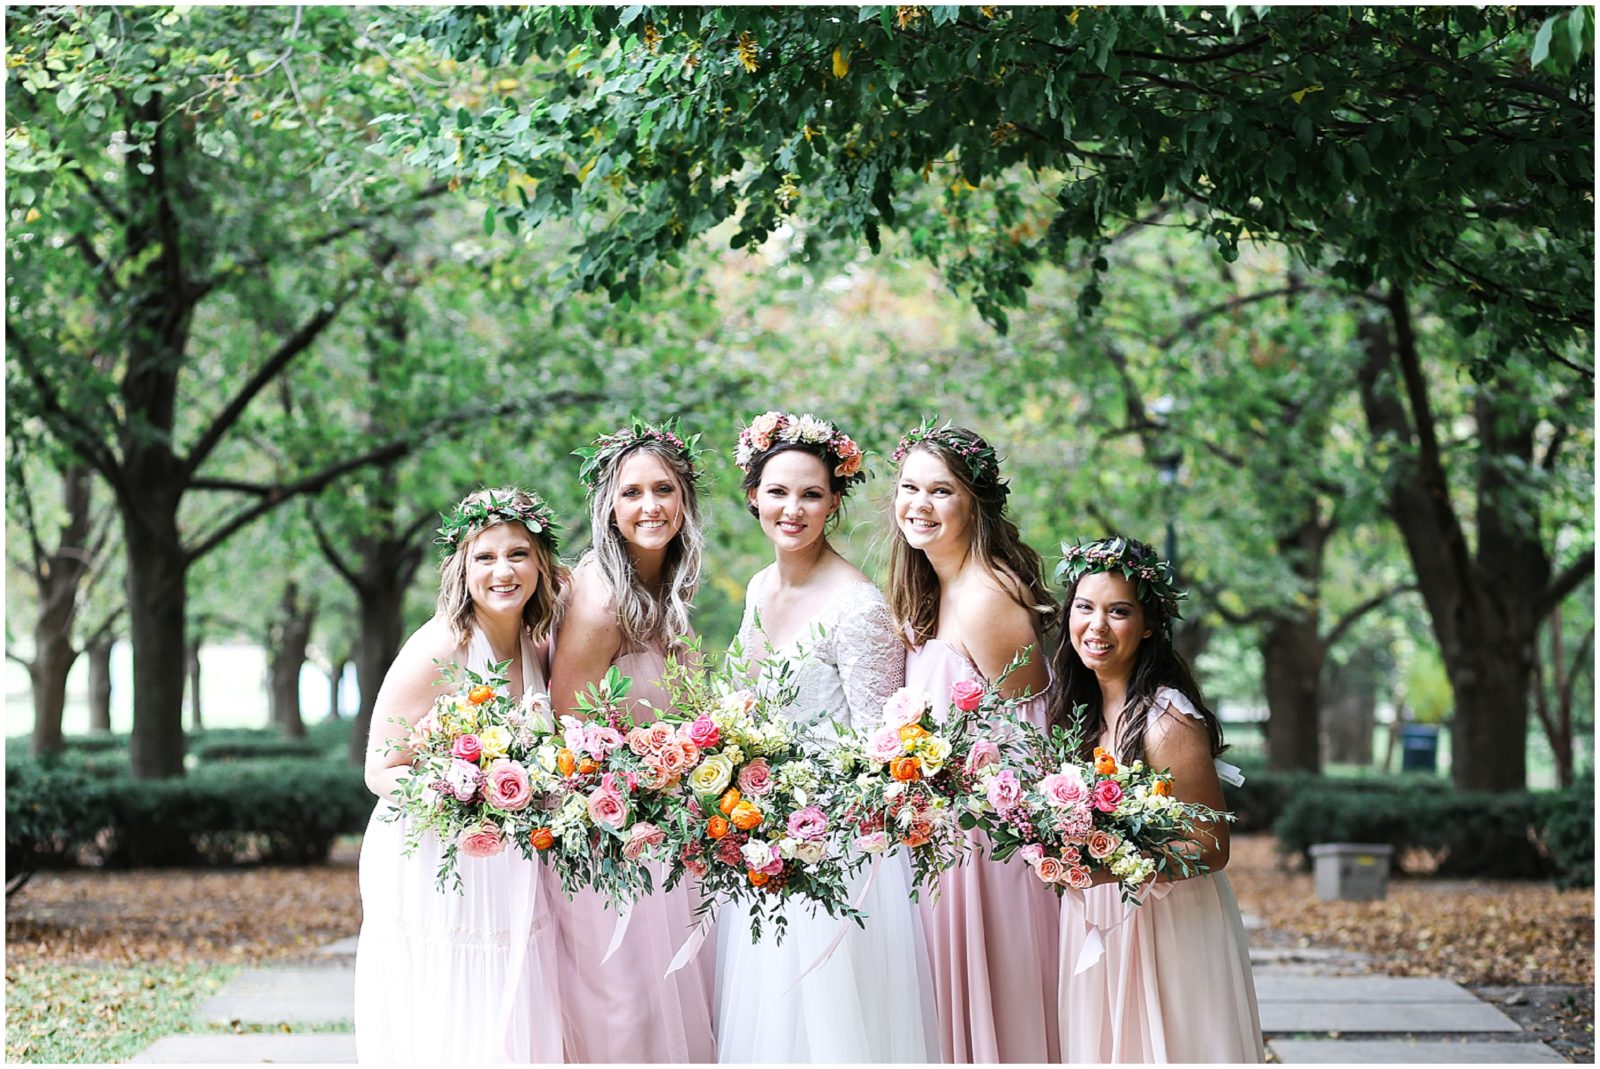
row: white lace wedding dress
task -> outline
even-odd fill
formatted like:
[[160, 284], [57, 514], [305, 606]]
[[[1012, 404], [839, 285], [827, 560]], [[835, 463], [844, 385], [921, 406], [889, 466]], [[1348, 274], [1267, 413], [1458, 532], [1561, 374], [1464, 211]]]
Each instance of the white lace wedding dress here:
[[[363, 840], [358, 870], [363, 914], [356, 961], [354, 1022], [359, 1063], [429, 1065], [550, 1062], [562, 1060], [552, 902], [558, 891], [546, 869], [509, 844], [499, 856], [482, 859], [458, 857], [463, 889], [438, 891], [434, 878], [443, 848], [435, 834], [427, 833], [413, 855], [403, 855], [403, 824], [380, 819], [392, 806], [380, 798]], [[464, 651], [466, 667], [481, 673], [493, 659], [486, 640], [476, 629]], [[546, 686], [526, 636], [522, 642], [522, 676], [527, 691], [543, 691]]]
[[[791, 913], [781, 946], [768, 934], [753, 944], [744, 908], [727, 907], [718, 921], [717, 992], [717, 1050], [721, 1062], [938, 1062], [940, 1053], [929, 962], [917, 910], [910, 898], [910, 867], [903, 854], [879, 859], [858, 874], [849, 893], [853, 902], [868, 879], [872, 881], [860, 906], [868, 916], [864, 929], [819, 911]], [[749, 585], [739, 638], [748, 655], [796, 659], [811, 654], [795, 672], [800, 696], [784, 713], [808, 723], [824, 714], [861, 730], [880, 722], [883, 701], [903, 684], [905, 654], [880, 591], [869, 582], [842, 585], [796, 638], [770, 651], [756, 623], [756, 611], [776, 566], [758, 572]], [[844, 925], [849, 925], [833, 956], [795, 985]], [[811, 729], [832, 740], [834, 733], [824, 718]]]

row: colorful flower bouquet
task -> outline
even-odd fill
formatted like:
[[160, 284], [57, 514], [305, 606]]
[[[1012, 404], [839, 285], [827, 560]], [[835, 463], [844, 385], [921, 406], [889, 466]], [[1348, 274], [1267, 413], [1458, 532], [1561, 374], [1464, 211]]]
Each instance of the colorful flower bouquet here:
[[697, 745], [697, 758], [682, 777], [683, 789], [677, 798], [683, 820], [673, 822], [669, 838], [678, 865], [697, 879], [703, 899], [698, 911], [704, 913], [722, 902], [741, 901], [749, 905], [752, 939], [759, 939], [763, 923], [771, 923], [780, 942], [787, 922], [785, 910], [797, 903], [860, 922], [861, 914], [847, 903], [846, 880], [851, 869], [838, 846], [839, 831], [818, 760], [803, 741], [801, 726], [778, 711], [794, 699], [795, 689], [787, 664], [768, 674], [760, 692], [747, 686], [737, 647], [717, 672], [670, 661], [662, 684], [670, 691], [680, 731]]
[[451, 884], [458, 893], [462, 888], [457, 856], [484, 858], [500, 854], [509, 842], [516, 842], [524, 855], [532, 858], [536, 845], [525, 832], [555, 782], [532, 757], [551, 730], [548, 697], [533, 693], [519, 700], [506, 696], [508, 661], [492, 666], [484, 676], [448, 663], [441, 665], [441, 680], [451, 691], [438, 697], [430, 710], [401, 738], [391, 743], [390, 751], [410, 749], [414, 754], [409, 775], [401, 779], [393, 811], [383, 819], [405, 821], [405, 853], [414, 853], [426, 833], [435, 833], [443, 846], [436, 882], [441, 891]]
[[1014, 855], [1024, 858], [1038, 878], [1058, 891], [1088, 888], [1097, 869], [1109, 872], [1117, 879], [1124, 902], [1138, 904], [1147, 880], [1169, 870], [1183, 877], [1205, 873], [1204, 864], [1173, 846], [1208, 836], [1197, 824], [1233, 819], [1232, 815], [1172, 797], [1170, 772], [1148, 768], [1141, 760], [1125, 766], [1103, 748], [1094, 748], [1092, 764], [1083, 764], [1078, 734], [1058, 726], [1049, 734], [1022, 723], [1028, 757], [1016, 767], [993, 763], [979, 772], [984, 781], [981, 822], [995, 843], [994, 860], [1003, 861]]
[[915, 896], [920, 888], [935, 886], [940, 873], [963, 861], [971, 846], [966, 831], [978, 823], [969, 812], [974, 791], [981, 791], [981, 772], [999, 762], [1018, 736], [1008, 727], [1005, 712], [1026, 698], [1004, 699], [999, 692], [1004, 678], [1024, 663], [1028, 651], [1022, 651], [994, 684], [961, 679], [952, 685], [949, 700], [952, 714], [941, 724], [934, 719], [934, 695], [903, 687], [885, 701], [882, 724], [865, 737], [840, 727], [841, 743], [829, 757], [833, 772], [845, 783], [841, 799], [853, 834], [852, 850], [869, 855], [905, 847], [911, 858]]

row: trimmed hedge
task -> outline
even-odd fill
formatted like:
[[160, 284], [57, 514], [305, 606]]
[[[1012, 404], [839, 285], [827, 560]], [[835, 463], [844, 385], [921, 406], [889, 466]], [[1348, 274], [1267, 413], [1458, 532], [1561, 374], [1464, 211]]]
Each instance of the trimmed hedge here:
[[1593, 774], [1578, 778], [1567, 791], [1545, 794], [1541, 798], [1538, 834], [1540, 843], [1551, 856], [1558, 870], [1557, 885], [1567, 888], [1584, 888], [1594, 886], [1595, 796]]
[[124, 771], [105, 775], [77, 761], [9, 761], [7, 767], [6, 814], [6, 865], [8, 871], [79, 864], [119, 867], [207, 865], [261, 862], [310, 863], [325, 860], [337, 835], [361, 832], [375, 803], [359, 768], [338, 762], [287, 758], [202, 766], [180, 779], [135, 782]]

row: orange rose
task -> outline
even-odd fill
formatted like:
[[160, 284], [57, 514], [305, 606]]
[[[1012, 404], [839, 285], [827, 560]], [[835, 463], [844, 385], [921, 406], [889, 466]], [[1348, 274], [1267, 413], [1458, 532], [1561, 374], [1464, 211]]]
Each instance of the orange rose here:
[[576, 767], [576, 757], [570, 749], [562, 748], [557, 753], [557, 766], [562, 775], [571, 775]]
[[581, 774], [587, 775], [596, 772], [600, 767], [598, 763], [589, 757], [584, 757], [577, 762], [577, 771]]
[[541, 827], [533, 830], [530, 836], [531, 845], [537, 850], [543, 851], [553, 846], [554, 838], [551, 829], [547, 827]]
[[743, 831], [748, 831], [760, 825], [764, 819], [764, 815], [760, 809], [748, 802], [740, 801], [732, 807], [729, 818], [734, 826]]
[[899, 728], [899, 735], [902, 741], [909, 742], [919, 738], [927, 736], [929, 732], [918, 724], [909, 724]]
[[741, 794], [737, 788], [729, 787], [721, 797], [718, 807], [721, 813], [725, 816], [730, 815], [735, 806], [741, 802]]
[[708, 822], [707, 827], [707, 834], [710, 838], [719, 840], [727, 835], [730, 829], [729, 823], [723, 816], [712, 816]]
[[906, 782], [918, 780], [921, 774], [920, 763], [917, 758], [908, 756], [895, 759], [890, 764], [890, 773], [896, 781]]
[[761, 887], [766, 885], [769, 881], [771, 877], [767, 874], [763, 872], [752, 870], [748, 870], [747, 874], [749, 880], [754, 886]]
[[1114, 775], [1117, 770], [1117, 765], [1114, 757], [1102, 748], [1096, 748], [1094, 753], [1095, 769], [1096, 773], [1102, 775]]
[[478, 685], [471, 688], [468, 693], [468, 701], [474, 704], [481, 704], [490, 700], [494, 695], [494, 688], [486, 685]]
[[1153, 794], [1161, 796], [1170, 796], [1171, 792], [1171, 783], [1169, 779], [1159, 778], [1153, 781], [1151, 790]]

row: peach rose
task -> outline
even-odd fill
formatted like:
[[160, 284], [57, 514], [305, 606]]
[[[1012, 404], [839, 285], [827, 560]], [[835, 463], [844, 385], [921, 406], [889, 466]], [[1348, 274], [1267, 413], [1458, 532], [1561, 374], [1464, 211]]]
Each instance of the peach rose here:
[[485, 800], [492, 807], [507, 811], [517, 811], [526, 807], [533, 800], [529, 777], [525, 768], [518, 763], [501, 758], [490, 765], [485, 788]]
[[1103, 829], [1097, 829], [1089, 834], [1086, 845], [1090, 857], [1097, 860], [1105, 858], [1114, 852], [1120, 845], [1120, 840], [1115, 834]]
[[641, 821], [636, 823], [629, 829], [626, 841], [623, 847], [623, 855], [627, 860], [637, 861], [651, 848], [664, 842], [666, 837], [662, 829], [649, 822]]
[[499, 828], [492, 823], [486, 821], [480, 825], [470, 826], [461, 833], [457, 841], [460, 852], [466, 856], [474, 858], [486, 858], [496, 856], [504, 850], [505, 842]]
[[1065, 882], [1069, 887], [1079, 890], [1087, 889], [1092, 883], [1091, 874], [1087, 868], [1080, 866], [1070, 866], [1067, 870]]
[[1040, 880], [1047, 883], [1054, 883], [1061, 882], [1067, 872], [1067, 868], [1059, 859], [1046, 855], [1033, 865], [1035, 873]]

